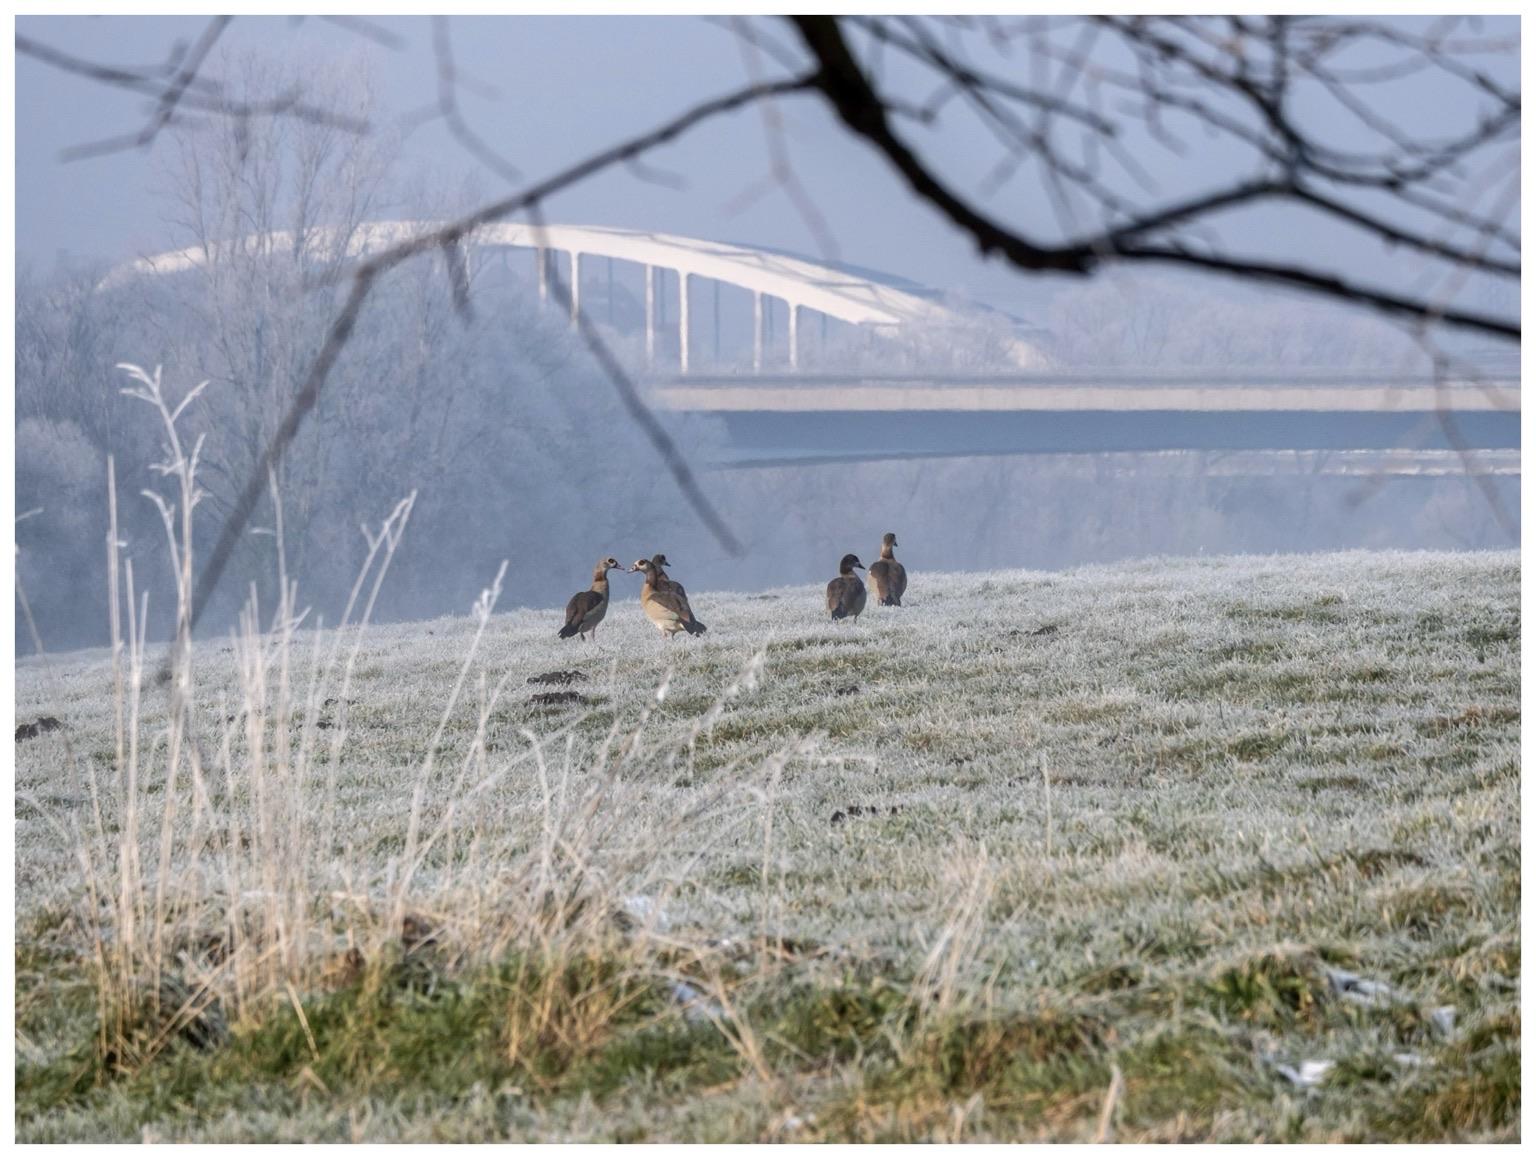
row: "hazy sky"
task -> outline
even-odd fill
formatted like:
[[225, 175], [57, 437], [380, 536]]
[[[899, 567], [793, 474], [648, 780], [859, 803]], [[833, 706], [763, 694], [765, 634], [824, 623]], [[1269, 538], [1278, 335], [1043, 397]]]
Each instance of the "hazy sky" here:
[[[724, 27], [693, 17], [458, 17], [451, 24], [459, 67], [497, 90], [495, 97], [464, 93], [464, 111], [476, 129], [530, 178], [543, 175], [715, 93], [741, 85], [748, 73], [741, 41]], [[60, 253], [117, 260], [160, 250], [174, 242], [155, 195], [156, 158], [150, 150], [61, 164], [60, 148], [135, 130], [144, 123], [145, 107], [139, 99], [17, 56], [17, 240], [20, 259], [47, 268]], [[907, 194], [881, 159], [846, 134], [814, 97], [780, 102], [791, 163], [846, 260], [890, 271], [1028, 315], [1063, 281], [1021, 275], [975, 256], [964, 237]], [[550, 221], [646, 228], [818, 253], [816, 236], [782, 191], [774, 190], [742, 209], [738, 202], [769, 169], [762, 115], [749, 110], [709, 124], [652, 157], [651, 163], [686, 178], [686, 189], [664, 188], [619, 170], [586, 183], [548, 204]], [[240, 17], [224, 37], [227, 49], [255, 46], [323, 68], [329, 63], [359, 57], [369, 64], [386, 118], [395, 118], [434, 100], [436, 79], [428, 20], [396, 16], [378, 21], [406, 42], [404, 51], [389, 50], [323, 20]], [[162, 60], [175, 39], [192, 40], [205, 25], [202, 17], [18, 17], [18, 31], [83, 57], [142, 66]], [[1423, 262], [1373, 243], [1357, 243], [1295, 211], [1252, 212], [1235, 229], [1259, 250], [1354, 262], [1359, 273], [1397, 284], [1411, 284]], [[505, 188], [504, 180], [475, 163], [436, 121], [419, 129], [406, 141], [403, 170], [458, 191], [469, 173], [486, 197]], [[998, 147], [975, 121], [947, 121], [924, 147], [961, 188], [976, 190], [999, 156]], [[1186, 155], [1145, 157], [1162, 191], [1199, 187], [1225, 172], [1232, 157], [1218, 145], [1197, 140]], [[988, 205], [999, 215], [1040, 230], [1052, 229], [1053, 212], [1035, 184], [1019, 182], [1002, 188]], [[1430, 132], [1456, 113], [1436, 90], [1410, 85], [1402, 89], [1400, 120]], [[1486, 31], [1518, 29], [1517, 20], [1491, 21]]]

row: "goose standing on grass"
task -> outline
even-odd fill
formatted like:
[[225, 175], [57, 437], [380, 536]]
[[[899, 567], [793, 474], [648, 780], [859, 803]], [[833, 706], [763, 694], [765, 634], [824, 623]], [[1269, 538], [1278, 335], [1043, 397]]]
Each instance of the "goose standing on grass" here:
[[658, 591], [672, 592], [686, 601], [686, 593], [683, 585], [667, 576], [664, 569], [670, 565], [664, 553], [655, 553], [649, 560], [655, 567], [655, 586]]
[[621, 566], [615, 558], [609, 557], [598, 562], [594, 570], [591, 588], [573, 596], [567, 604], [565, 624], [558, 632], [558, 637], [564, 639], [576, 635], [586, 638], [589, 633], [595, 642], [595, 629], [605, 616], [609, 601], [609, 587], [607, 572]]
[[901, 601], [907, 582], [906, 570], [894, 557], [893, 548], [898, 545], [895, 532], [887, 532], [883, 538], [880, 556], [876, 563], [868, 568], [868, 575], [877, 603], [883, 606], [901, 606]]
[[827, 607], [833, 621], [852, 616], [855, 621], [866, 605], [866, 590], [863, 583], [853, 571], [864, 567], [856, 555], [850, 553], [841, 558], [839, 576], [827, 584]]
[[664, 590], [658, 586], [658, 578], [666, 579], [653, 560], [640, 559], [628, 570], [643, 572], [645, 577], [641, 594], [641, 604], [646, 616], [658, 629], [668, 641], [678, 632], [685, 631], [691, 635], [701, 635], [707, 627], [696, 619], [686, 598], [679, 590]]

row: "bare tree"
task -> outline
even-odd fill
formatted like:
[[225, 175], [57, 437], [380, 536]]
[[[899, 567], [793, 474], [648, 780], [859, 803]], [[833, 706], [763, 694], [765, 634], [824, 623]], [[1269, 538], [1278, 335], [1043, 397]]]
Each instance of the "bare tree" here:
[[[212, 506], [221, 515], [232, 509], [244, 481], [257, 470], [324, 338], [327, 319], [310, 287], [342, 270], [359, 227], [377, 215], [386, 193], [393, 147], [386, 137], [350, 132], [328, 120], [241, 117], [230, 112], [276, 99], [270, 94], [295, 91], [300, 74], [320, 71], [299, 61], [277, 62], [247, 53], [223, 61], [223, 84], [203, 102], [213, 120], [199, 132], [184, 124], [171, 127], [163, 171], [174, 242], [199, 252], [202, 262], [158, 287], [173, 306], [175, 360], [213, 384], [199, 402], [206, 437], [205, 468]], [[296, 454], [277, 466], [289, 523], [301, 544], [318, 490], [328, 477], [330, 452], [343, 432], [334, 424], [317, 424]], [[365, 73], [332, 67], [323, 83], [309, 82], [311, 97], [359, 122], [366, 122], [372, 106]], [[363, 376], [344, 366], [333, 384], [331, 408], [354, 411], [369, 387]]]

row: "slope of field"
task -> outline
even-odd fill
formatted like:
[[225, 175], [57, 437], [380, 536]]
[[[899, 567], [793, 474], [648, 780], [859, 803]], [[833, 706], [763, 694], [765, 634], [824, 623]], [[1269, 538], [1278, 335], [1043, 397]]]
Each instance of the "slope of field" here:
[[[171, 785], [166, 691], [145, 686], [136, 751], [120, 761], [110, 656], [83, 652], [17, 666], [17, 722], [61, 721], [17, 743], [17, 1129], [21, 1139], [926, 1140], [1323, 1140], [1519, 1137], [1519, 563], [1517, 554], [1354, 554], [1152, 561], [1060, 573], [914, 574], [906, 605], [833, 625], [811, 587], [752, 594], [689, 593], [708, 635], [664, 643], [643, 619], [626, 575], [595, 645], [556, 639], [558, 612], [525, 610], [474, 618], [371, 628], [326, 671], [332, 632], [198, 645], [190, 746]], [[127, 845], [136, 846], [135, 907], [120, 904]], [[82, 863], [101, 876], [93, 905]]]

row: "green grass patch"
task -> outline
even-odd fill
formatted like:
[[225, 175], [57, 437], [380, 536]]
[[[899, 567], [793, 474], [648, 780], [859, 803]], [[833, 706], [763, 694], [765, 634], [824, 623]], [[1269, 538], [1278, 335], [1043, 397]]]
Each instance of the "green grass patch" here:
[[1282, 945], [1247, 955], [1215, 972], [1208, 985], [1209, 1001], [1225, 1016], [1272, 1029], [1289, 1029], [1298, 1025], [1313, 1029], [1320, 1025], [1329, 997], [1328, 984], [1322, 961], [1316, 951], [1306, 946]]

